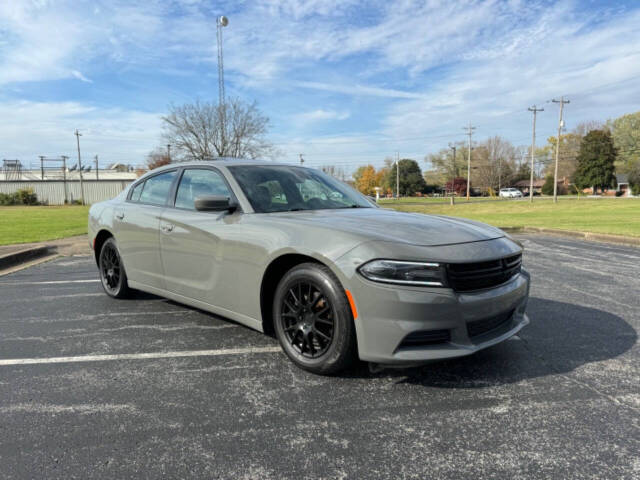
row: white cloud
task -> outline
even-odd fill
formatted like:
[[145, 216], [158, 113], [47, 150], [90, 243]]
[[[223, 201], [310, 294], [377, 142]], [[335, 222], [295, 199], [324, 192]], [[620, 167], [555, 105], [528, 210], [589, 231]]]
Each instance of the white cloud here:
[[77, 156], [74, 132], [76, 128], [82, 132], [81, 147], [84, 156], [92, 157], [97, 153], [105, 164], [117, 161], [135, 164], [143, 164], [146, 156], [157, 145], [161, 134], [161, 125], [160, 114], [113, 108], [103, 109], [76, 102], [43, 102], [13, 101], [0, 104], [0, 144], [2, 148], [1, 154], [3, 158], [17, 158], [23, 161], [26, 165], [37, 160], [37, 155], [56, 156], [67, 155], [73, 160]]
[[92, 80], [88, 78], [79, 71], [77, 70], [72, 70], [71, 72], [72, 76], [83, 82], [88, 83], [93, 83], [93, 81]]
[[344, 120], [350, 117], [350, 113], [347, 111], [339, 111], [320, 109], [305, 112], [295, 115], [295, 119], [306, 123], [310, 122], [332, 120]]
[[426, 95], [396, 89], [375, 87], [366, 85], [356, 84], [333, 84], [320, 82], [300, 81], [293, 81], [291, 86], [324, 91], [344, 94], [352, 96], [369, 96], [391, 98], [415, 99], [426, 98]]

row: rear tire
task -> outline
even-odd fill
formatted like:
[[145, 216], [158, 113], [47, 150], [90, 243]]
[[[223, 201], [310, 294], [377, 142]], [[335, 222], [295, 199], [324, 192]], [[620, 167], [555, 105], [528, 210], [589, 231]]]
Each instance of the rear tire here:
[[127, 277], [124, 268], [115, 240], [112, 236], [102, 244], [99, 256], [99, 267], [100, 277], [103, 288], [108, 295], [114, 298], [125, 298], [129, 296], [131, 291], [128, 285]]
[[338, 373], [351, 365], [356, 356], [356, 342], [355, 329], [351, 309], [344, 290], [336, 276], [325, 266], [313, 263], [304, 263], [295, 267], [285, 274], [279, 283], [274, 296], [273, 314], [275, 333], [285, 353], [298, 367], [314, 373], [326, 375]]

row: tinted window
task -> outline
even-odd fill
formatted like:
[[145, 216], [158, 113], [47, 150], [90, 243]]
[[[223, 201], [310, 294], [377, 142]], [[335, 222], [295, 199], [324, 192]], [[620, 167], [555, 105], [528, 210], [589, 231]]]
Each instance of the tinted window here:
[[264, 213], [282, 211], [349, 208], [357, 207], [372, 208], [371, 204], [360, 194], [346, 185], [319, 171], [307, 168], [280, 166], [234, 166], [229, 169], [251, 203], [255, 212]]
[[141, 182], [135, 186], [131, 195], [130, 200], [136, 202], [138, 202], [143, 189], [144, 185], [145, 182]]
[[208, 169], [189, 169], [184, 171], [178, 189], [175, 204], [177, 208], [195, 209], [194, 203], [195, 198], [202, 195], [215, 195], [231, 197], [229, 190], [223, 178], [218, 172]]
[[141, 202], [156, 205], [164, 205], [169, 193], [176, 171], [172, 171], [164, 173], [152, 177], [146, 180], [141, 194], [139, 200]]

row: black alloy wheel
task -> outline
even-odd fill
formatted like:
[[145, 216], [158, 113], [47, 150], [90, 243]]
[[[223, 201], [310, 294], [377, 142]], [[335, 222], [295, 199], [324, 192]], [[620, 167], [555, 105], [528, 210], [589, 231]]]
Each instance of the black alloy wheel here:
[[278, 286], [275, 294], [273, 315], [276, 334], [284, 351], [294, 363], [304, 369], [321, 374], [331, 374], [343, 370], [352, 362], [356, 355], [355, 328], [349, 303], [343, 288], [333, 273], [323, 265], [312, 263], [306, 263], [297, 266], [285, 274]]
[[281, 320], [283, 324], [283, 329], [288, 341], [299, 354], [308, 358], [317, 358], [323, 355], [329, 347], [333, 339], [334, 327], [333, 309], [325, 294], [315, 285], [306, 279], [293, 283], [286, 293], [282, 301], [281, 312]]
[[99, 267], [101, 282], [106, 293], [110, 296], [116, 298], [122, 298], [128, 295], [129, 291], [126, 274], [114, 239], [109, 237], [104, 243], [101, 248], [99, 258]]

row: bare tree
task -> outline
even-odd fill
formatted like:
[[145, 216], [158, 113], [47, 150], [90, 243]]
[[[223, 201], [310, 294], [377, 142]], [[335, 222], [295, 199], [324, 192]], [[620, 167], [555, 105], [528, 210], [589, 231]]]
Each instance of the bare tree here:
[[171, 160], [168, 155], [166, 151], [161, 148], [157, 148], [148, 154], [146, 163], [149, 170], [153, 170], [154, 169], [171, 163]]
[[274, 151], [273, 146], [265, 138], [270, 120], [259, 111], [255, 102], [249, 104], [237, 98], [226, 101], [222, 106], [215, 103], [197, 101], [192, 104], [185, 104], [180, 106], [170, 105], [169, 114], [163, 117], [165, 140], [174, 146], [177, 158], [204, 160], [212, 159], [218, 157], [255, 158], [272, 155]]
[[472, 167], [475, 167], [475, 181], [474, 185], [483, 189], [492, 189], [496, 191], [505, 186], [510, 186], [516, 169], [516, 159], [517, 155], [515, 147], [508, 141], [498, 136], [494, 136], [489, 138], [474, 149], [472, 160]]
[[321, 170], [325, 173], [341, 181], [346, 181], [346, 175], [344, 169], [340, 167], [336, 167], [335, 165], [321, 165]]

